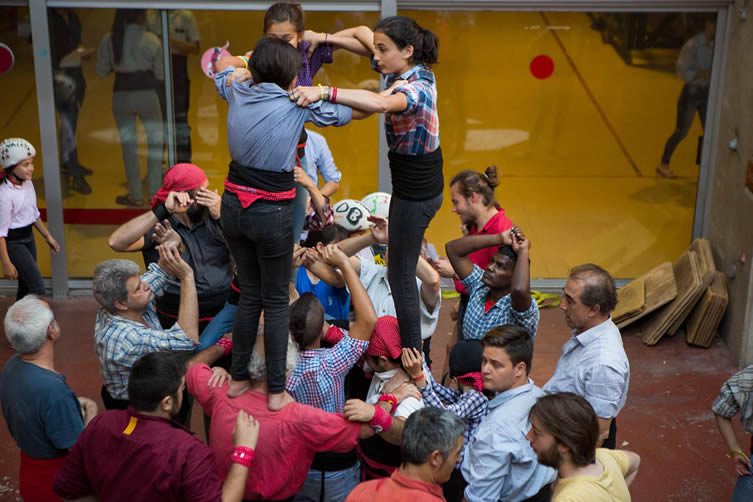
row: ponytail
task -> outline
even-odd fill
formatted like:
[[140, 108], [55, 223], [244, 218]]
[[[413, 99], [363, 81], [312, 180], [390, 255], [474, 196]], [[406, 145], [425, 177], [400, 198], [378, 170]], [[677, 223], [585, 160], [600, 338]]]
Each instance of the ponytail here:
[[429, 30], [421, 27], [416, 21], [411, 18], [403, 16], [394, 16], [380, 20], [375, 27], [373, 31], [382, 33], [386, 35], [396, 44], [398, 48], [402, 49], [410, 45], [413, 47], [413, 53], [410, 63], [430, 65], [437, 63], [439, 54], [439, 40], [435, 34]]
[[490, 166], [486, 168], [484, 173], [468, 170], [461, 171], [453, 177], [450, 183], [450, 188], [457, 185], [457, 189], [462, 196], [467, 199], [471, 197], [473, 193], [478, 193], [482, 198], [484, 206], [489, 207], [493, 206], [499, 208], [494, 196], [494, 190], [499, 184], [499, 180], [496, 166]]

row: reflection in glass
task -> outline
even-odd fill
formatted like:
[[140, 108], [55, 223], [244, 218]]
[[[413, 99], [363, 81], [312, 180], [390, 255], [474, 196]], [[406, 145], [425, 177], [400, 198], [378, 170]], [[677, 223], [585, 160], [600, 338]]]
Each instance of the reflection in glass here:
[[117, 9], [110, 32], [101, 39], [97, 54], [97, 74], [102, 77], [115, 73], [112, 102], [112, 110], [119, 133], [129, 193], [115, 197], [116, 204], [139, 207], [144, 205], [145, 200], [141, 182], [139, 161], [137, 151], [138, 141], [136, 127], [136, 119], [140, 121], [145, 130], [148, 145], [146, 185], [148, 198], [152, 197], [161, 186], [164, 132], [158, 90], [162, 88], [164, 79], [162, 53], [162, 48], [159, 38], [145, 29], [146, 13], [144, 9]]

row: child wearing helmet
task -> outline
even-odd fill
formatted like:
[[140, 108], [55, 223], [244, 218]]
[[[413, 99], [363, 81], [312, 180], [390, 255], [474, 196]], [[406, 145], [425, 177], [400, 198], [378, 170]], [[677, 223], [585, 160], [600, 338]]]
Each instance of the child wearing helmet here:
[[33, 159], [36, 154], [35, 148], [23, 138], [9, 138], [0, 142], [0, 166], [2, 170], [0, 177], [0, 258], [2, 262], [4, 278], [18, 281], [17, 300], [29, 294], [45, 295], [45, 289], [41, 274], [36, 263], [36, 247], [32, 226], [36, 227], [54, 253], [60, 250], [60, 245], [50, 233], [41, 218], [37, 207], [36, 194], [32, 181], [32, 176], [34, 169]]

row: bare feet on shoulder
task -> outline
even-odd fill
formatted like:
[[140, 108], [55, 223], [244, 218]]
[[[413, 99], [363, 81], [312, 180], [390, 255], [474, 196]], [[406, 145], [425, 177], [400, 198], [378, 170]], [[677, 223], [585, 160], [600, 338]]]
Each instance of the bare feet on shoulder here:
[[250, 389], [250, 381], [246, 380], [241, 381], [231, 380], [228, 387], [227, 396], [233, 398], [239, 396], [245, 392]]
[[278, 411], [287, 405], [295, 402], [292, 396], [288, 392], [284, 391], [285, 392], [273, 394], [271, 392], [268, 396], [268, 408], [272, 411]]

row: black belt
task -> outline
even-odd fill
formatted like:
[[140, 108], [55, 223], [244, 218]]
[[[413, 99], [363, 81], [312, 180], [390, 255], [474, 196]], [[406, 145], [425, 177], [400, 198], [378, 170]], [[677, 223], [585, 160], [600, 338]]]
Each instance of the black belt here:
[[19, 240], [30, 238], [33, 234], [32, 229], [33, 225], [31, 224], [26, 226], [13, 229], [9, 229], [7, 234], [6, 241]]
[[113, 91], [116, 92], [127, 91], [152, 90], [156, 91], [162, 87], [160, 82], [152, 71], [146, 70], [147, 71], [124, 72], [116, 72], [115, 77]]
[[344, 470], [353, 466], [356, 464], [357, 460], [356, 450], [351, 451], [346, 453], [322, 452], [316, 454], [310, 469], [326, 472], [332, 472]]

